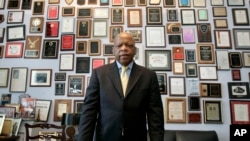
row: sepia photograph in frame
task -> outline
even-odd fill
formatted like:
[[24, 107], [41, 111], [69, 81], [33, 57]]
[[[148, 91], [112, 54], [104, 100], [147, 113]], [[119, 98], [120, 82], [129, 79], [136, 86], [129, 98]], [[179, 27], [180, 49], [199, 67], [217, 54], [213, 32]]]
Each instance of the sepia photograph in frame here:
[[142, 10], [140, 9], [127, 9], [127, 20], [128, 24], [127, 22], [128, 27], [142, 27]]

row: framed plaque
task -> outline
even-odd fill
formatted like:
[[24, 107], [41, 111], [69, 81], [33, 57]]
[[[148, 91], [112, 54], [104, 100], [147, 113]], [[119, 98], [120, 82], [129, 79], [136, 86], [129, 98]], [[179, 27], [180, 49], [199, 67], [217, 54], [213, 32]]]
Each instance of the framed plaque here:
[[59, 5], [48, 5], [47, 15], [47, 19], [50, 20], [54, 20], [58, 19], [59, 13]]
[[160, 93], [163, 94], [167, 94], [167, 74], [165, 73], [157, 73], [157, 77], [159, 86]]
[[28, 68], [24, 67], [13, 67], [12, 69], [11, 67], [10, 88], [10, 92], [26, 92], [27, 82]]
[[42, 58], [45, 59], [57, 59], [58, 57], [59, 40], [57, 39], [46, 39], [43, 41], [43, 45]]
[[181, 44], [181, 35], [168, 35], [168, 38], [169, 44]]
[[127, 9], [127, 19], [128, 17], [127, 22], [128, 22], [127, 25], [129, 27], [142, 27], [142, 13], [141, 9]]
[[179, 23], [167, 23], [166, 25], [166, 29], [167, 33], [172, 34], [181, 33], [181, 24]]
[[108, 21], [105, 19], [94, 19], [93, 22], [93, 35], [91, 36], [95, 37], [99, 37], [99, 38], [103, 37], [107, 37], [108, 33]]
[[194, 9], [181, 9], [180, 13], [181, 11], [181, 21], [182, 25], [195, 25], [196, 24], [195, 11]]
[[214, 30], [215, 44], [215, 48], [218, 49], [230, 49], [232, 48], [231, 43], [231, 37], [230, 30]]
[[100, 1], [100, 6], [104, 6], [109, 5], [109, 0], [100, 0], [99, 3]]
[[87, 41], [76, 41], [76, 54], [86, 54], [87, 50]]
[[68, 96], [81, 97], [85, 96], [84, 95], [85, 87], [85, 76], [83, 75], [69, 75], [68, 78]]
[[185, 49], [185, 52], [186, 62], [195, 62], [196, 60], [196, 53], [195, 49]]
[[233, 68], [241, 68], [242, 66], [242, 62], [241, 53], [239, 52], [229, 52], [228, 55], [229, 55], [229, 59], [230, 67]]
[[206, 9], [198, 9], [198, 20], [201, 21], [208, 21], [208, 10]]
[[26, 34], [25, 29], [25, 25], [17, 25], [13, 26], [8, 26], [6, 27], [7, 31], [7, 39], [5, 40], [10, 41], [17, 41], [24, 40], [25, 38], [25, 32]]
[[41, 0], [37, 0], [39, 1], [34, 1], [33, 3], [33, 7], [32, 14], [35, 15], [43, 15], [44, 13], [45, 1]]
[[105, 63], [105, 59], [103, 58], [93, 58], [92, 61], [92, 69], [95, 69], [104, 65]]
[[74, 50], [75, 46], [74, 48], [75, 44], [75, 34], [64, 34], [62, 35], [61, 36], [61, 49], [59, 50], [64, 51], [70, 51]]
[[68, 16], [74, 16], [75, 14], [75, 7], [70, 7], [66, 6], [68, 7], [62, 7], [62, 16], [65, 16], [63, 17]]
[[210, 23], [197, 23], [197, 30], [198, 34], [197, 32], [198, 36], [198, 42], [212, 42], [211, 27]]
[[62, 53], [64, 54], [60, 54], [60, 55], [59, 70], [62, 71], [72, 71], [74, 66], [74, 54], [72, 53]]
[[77, 57], [76, 60], [76, 68], [75, 72], [78, 73], [89, 73], [90, 71], [90, 57]]
[[75, 23], [75, 18], [73, 17], [62, 17], [61, 22], [62, 23], [61, 28], [61, 32], [64, 33], [74, 33], [75, 25], [74, 27]]
[[108, 19], [109, 17], [109, 8], [107, 7], [97, 7], [93, 9], [93, 18], [98, 19], [96, 18], [101, 19], [99, 18], [104, 19]]
[[250, 52], [247, 52], [243, 51], [242, 54], [243, 66], [246, 67], [250, 67]]
[[161, 2], [161, 0], [149, 0], [149, 4], [152, 5], [159, 5]]
[[182, 30], [182, 40], [184, 44], [195, 43], [195, 29], [192, 27], [183, 27]]
[[92, 20], [79, 20], [81, 19], [77, 20], [76, 38], [90, 38], [91, 34], [91, 28]]
[[139, 6], [147, 6], [147, 0], [137, 0], [138, 7]]
[[60, 0], [48, 0], [48, 3], [51, 4], [59, 4], [60, 2]]
[[233, 29], [234, 41], [235, 45], [235, 49], [250, 49], [250, 28], [235, 28]]
[[166, 41], [165, 26], [156, 26], [158, 27], [152, 26], [147, 26], [145, 27], [146, 31], [145, 29], [146, 35], [146, 47], [160, 47], [165, 48], [166, 46]]
[[238, 69], [233, 69], [232, 71], [231, 69], [232, 79], [234, 81], [240, 81], [241, 79], [241, 71]]
[[54, 104], [54, 118], [53, 116], [54, 121], [59, 121], [59, 123], [62, 119], [63, 113], [70, 113], [71, 111], [72, 99], [55, 99]]
[[165, 118], [166, 116], [166, 122], [169, 123], [186, 123], [186, 99], [184, 98], [168, 98], [170, 97], [166, 98], [166, 102], [165, 100], [166, 105], [165, 110], [166, 108], [166, 113]]
[[207, 80], [205, 81], [214, 80], [218, 80], [218, 77], [217, 70], [216, 66], [198, 66], [199, 74], [200, 81], [201, 80]]
[[31, 17], [30, 20], [30, 25], [29, 29], [30, 33], [43, 33], [44, 19], [44, 17]]
[[221, 92], [221, 84], [219, 83], [200, 83], [200, 96], [203, 97], [217, 98], [221, 98], [222, 97]]
[[45, 37], [58, 37], [59, 29], [59, 21], [48, 21], [47, 20], [46, 25]]
[[88, 4], [91, 5], [96, 5], [97, 4], [97, 0], [88, 0]]
[[133, 37], [135, 42], [137, 43], [141, 43], [142, 41], [142, 30], [127, 30], [125, 31], [131, 34], [132, 34]]
[[8, 42], [6, 43], [5, 54], [5, 58], [22, 58], [23, 54], [23, 49], [24, 43], [22, 42]]
[[170, 21], [178, 21], [178, 10], [176, 9], [167, 9], [167, 20]]
[[20, 0], [8, 0], [7, 7], [7, 9], [19, 9], [20, 7]]
[[162, 7], [146, 7], [146, 13], [147, 25], [162, 25]]
[[52, 74], [52, 70], [50, 69], [31, 69], [30, 76], [30, 87], [50, 87], [51, 85]]
[[233, 8], [232, 11], [233, 18], [233, 22], [235, 26], [245, 26], [249, 25], [249, 21], [248, 10], [247, 8]]
[[111, 8], [111, 24], [123, 24], [124, 22], [124, 8]]
[[184, 48], [182, 47], [178, 47], [174, 46], [173, 48], [172, 46], [173, 60], [184, 60]]
[[[231, 120], [231, 124], [242, 125], [246, 124], [249, 125], [250, 123], [250, 119], [248, 118], [250, 114], [250, 101], [242, 100], [230, 100], [230, 106]], [[240, 114], [240, 113], [244, 113], [245, 114]]]
[[229, 63], [228, 50], [216, 50], [216, 58], [217, 70], [228, 70], [230, 69], [229, 65], [230, 67]]
[[198, 65], [199, 64], [213, 64], [215, 63], [214, 54], [214, 48], [213, 44], [197, 44], [196, 48], [197, 50]]
[[80, 18], [92, 18], [93, 13], [93, 9], [91, 8], [77, 8], [77, 17]]
[[89, 56], [99, 56], [101, 53], [101, 40], [97, 39], [90, 39], [92, 40], [88, 40], [88, 50], [87, 48]]
[[243, 0], [227, 0], [227, 5], [230, 6], [244, 6], [245, 5], [245, 1]]
[[64, 72], [56, 72], [54, 77], [54, 81], [65, 81], [66, 79], [66, 73]]
[[115, 45], [111, 44], [104, 44], [103, 47], [103, 55], [106, 56], [114, 56], [113, 47]]
[[38, 99], [36, 101], [36, 109], [35, 107], [36, 114], [35, 119], [38, 119], [37, 117], [38, 117], [39, 114], [39, 119], [38, 122], [44, 122], [48, 121], [48, 119], [49, 115], [52, 102], [52, 100], [48, 100]]
[[7, 24], [14, 24], [23, 23], [24, 11], [8, 11], [8, 15]]
[[249, 87], [249, 83], [247, 82], [228, 82], [228, 86], [229, 98], [232, 99], [248, 99], [250, 98]]
[[193, 95], [189, 95], [188, 98], [188, 107], [189, 111], [200, 111], [201, 109], [200, 101], [200, 97], [198, 96]]
[[193, 0], [193, 6], [196, 7], [206, 7], [206, 0]]
[[228, 24], [227, 19], [214, 19], [214, 27], [217, 28], [228, 28]]
[[36, 59], [40, 58], [40, 53], [42, 41], [42, 36], [26, 36], [26, 41], [24, 54], [24, 58], [38, 58]]
[[163, 0], [163, 7], [176, 7], [176, 0]]
[[9, 79], [9, 70], [10, 72], [9, 68], [0, 68], [0, 88], [7, 88], [8, 87]]
[[203, 100], [204, 116], [204, 123], [214, 123], [221, 124], [223, 123], [222, 118], [222, 105], [220, 100]]
[[227, 8], [225, 7], [212, 7], [213, 13], [213, 17], [227, 17]]
[[65, 83], [57, 83], [59, 82], [55, 83], [55, 95], [64, 95], [65, 93]]
[[123, 26], [112, 26], [108, 27], [110, 28], [109, 36], [110, 34], [109, 39], [109, 41], [112, 42], [113, 42], [113, 41], [116, 36], [117, 35], [122, 32], [123, 32]]
[[179, 7], [191, 7], [191, 0], [178, 0], [179, 2]]
[[145, 67], [146, 67], [152, 70], [157, 71], [171, 71], [172, 69], [171, 51], [172, 50], [145, 50]]
[[197, 64], [195, 63], [186, 63], [185, 65], [186, 77], [197, 77], [198, 76], [197, 73]]
[[84, 100], [74, 100], [74, 106], [73, 110], [74, 108], [74, 113], [81, 113], [82, 111], [82, 107]]

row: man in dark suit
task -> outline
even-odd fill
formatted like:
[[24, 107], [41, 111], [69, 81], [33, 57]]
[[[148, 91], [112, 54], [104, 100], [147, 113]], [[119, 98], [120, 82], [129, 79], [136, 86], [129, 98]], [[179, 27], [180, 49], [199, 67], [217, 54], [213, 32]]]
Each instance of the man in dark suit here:
[[[82, 112], [78, 132], [78, 141], [147, 141], [147, 131], [149, 134], [151, 141], [163, 141], [164, 133], [164, 125], [163, 106], [156, 73], [153, 71], [141, 66], [137, 65], [133, 60], [136, 53], [135, 41], [134, 41], [133, 36], [126, 32], [122, 32], [115, 37], [114, 44], [114, 52], [116, 61], [93, 70], [87, 90], [82, 108]], [[126, 73], [129, 77], [129, 78], [125, 94], [123, 91], [120, 75], [122, 66], [128, 66]]]

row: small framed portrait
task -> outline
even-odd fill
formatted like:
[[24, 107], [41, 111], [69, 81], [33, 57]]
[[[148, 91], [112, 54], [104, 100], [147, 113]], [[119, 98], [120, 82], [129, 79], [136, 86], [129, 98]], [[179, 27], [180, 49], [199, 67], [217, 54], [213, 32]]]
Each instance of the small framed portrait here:
[[51, 85], [52, 74], [52, 70], [50, 69], [33, 69], [31, 70], [30, 79], [30, 87], [50, 87]]
[[127, 19], [127, 20], [128, 24], [127, 22], [128, 27], [142, 27], [142, 9], [136, 9], [132, 8], [134, 9], [127, 9], [127, 16], [128, 14]]
[[68, 96], [73, 97], [71, 96], [76, 97], [82, 97], [84, 96], [85, 86], [85, 76], [83, 75], [69, 75], [68, 78], [68, 88], [67, 93], [68, 91]]
[[146, 13], [147, 25], [162, 25], [162, 7], [146, 7]]

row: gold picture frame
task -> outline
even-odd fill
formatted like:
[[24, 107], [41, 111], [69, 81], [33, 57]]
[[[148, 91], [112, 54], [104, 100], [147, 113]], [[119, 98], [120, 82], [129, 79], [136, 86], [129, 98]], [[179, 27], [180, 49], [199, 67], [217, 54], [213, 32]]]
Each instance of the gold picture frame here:
[[166, 116], [166, 122], [169, 123], [186, 123], [186, 98], [169, 98], [169, 97], [165, 99], [166, 106], [165, 108], [166, 112], [164, 113], [166, 113], [165, 118]]

